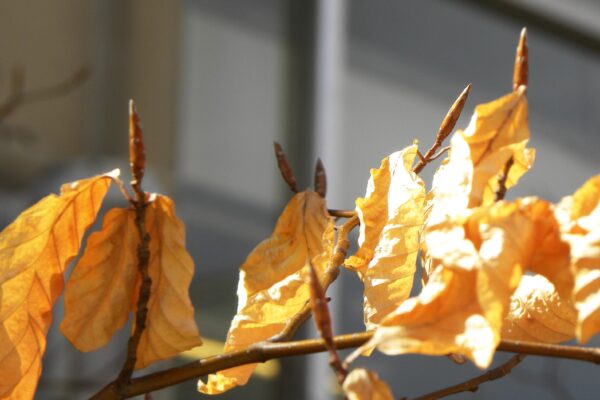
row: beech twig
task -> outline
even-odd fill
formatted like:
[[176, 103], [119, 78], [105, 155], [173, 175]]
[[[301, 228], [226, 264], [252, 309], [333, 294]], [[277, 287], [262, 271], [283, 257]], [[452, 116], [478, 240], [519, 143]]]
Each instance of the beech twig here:
[[433, 400], [449, 396], [455, 394], [468, 391], [474, 392], [478, 390], [479, 386], [483, 383], [499, 379], [510, 373], [512, 369], [522, 361], [526, 356], [522, 354], [517, 354], [509, 359], [508, 361], [496, 368], [492, 369], [481, 375], [458, 384], [412, 399], [415, 400]]
[[451, 107], [442, 122], [439, 129], [434, 143], [424, 156], [419, 154], [420, 161], [417, 164], [413, 169], [413, 173], [420, 173], [425, 166], [431, 161], [437, 151], [441, 146], [443, 142], [450, 134], [454, 128], [464, 106], [471, 88], [471, 84], [469, 84], [460, 94]]
[[152, 282], [148, 271], [150, 255], [149, 248], [150, 237], [145, 226], [145, 219], [147, 204], [147, 197], [141, 186], [144, 174], [145, 162], [145, 153], [143, 139], [143, 133], [140, 126], [137, 111], [133, 101], [130, 101], [129, 130], [130, 167], [133, 179], [131, 185], [135, 194], [135, 199], [132, 204], [135, 210], [135, 223], [140, 239], [138, 247], [138, 265], [141, 281], [135, 315], [134, 330], [128, 341], [127, 357], [120, 373], [114, 384], [109, 386], [119, 397], [123, 397], [136, 365], [137, 359], [137, 351], [142, 334], [146, 327], [148, 309], [147, 305], [150, 297]]
[[[246, 349], [226, 353], [206, 358], [177, 367], [145, 375], [132, 379], [129, 385], [124, 390], [125, 397], [131, 397], [177, 384], [191, 379], [195, 379], [217, 371], [242, 365], [266, 361], [277, 358], [310, 354], [326, 351], [326, 346], [322, 338], [278, 343], [268, 342], [258, 343]], [[592, 362], [600, 365], [600, 349], [590, 348], [504, 340], [498, 346], [497, 351], [509, 352]], [[332, 339], [337, 349], [357, 348], [371, 339], [373, 332], [363, 332], [336, 336]], [[113, 399], [118, 398], [110, 388], [106, 387], [96, 394], [92, 399]]]
[[64, 81], [51, 86], [34, 89], [26, 92], [24, 88], [25, 78], [25, 74], [23, 68], [14, 68], [11, 75], [9, 94], [5, 101], [0, 106], [0, 118], [5, 118], [13, 112], [23, 104], [46, 100], [66, 95], [78, 87], [87, 80], [91, 73], [91, 69], [87, 66], [83, 66]]
[[332, 209], [328, 209], [328, 212], [331, 216], [339, 218], [351, 218], [355, 216], [356, 216], [356, 212], [353, 210], [344, 210]]

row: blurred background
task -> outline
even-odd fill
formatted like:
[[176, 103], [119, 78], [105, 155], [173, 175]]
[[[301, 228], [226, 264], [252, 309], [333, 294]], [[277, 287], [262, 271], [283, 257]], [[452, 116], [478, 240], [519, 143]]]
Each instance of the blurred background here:
[[[420, 1], [358, 0], [233, 0], [127, 1], [0, 1], [0, 105], [0, 131], [0, 226], [5, 226], [27, 207], [65, 182], [120, 167], [127, 172], [127, 100], [136, 99], [146, 136], [148, 171], [144, 189], [168, 194], [176, 200], [178, 213], [187, 226], [187, 245], [196, 263], [196, 275], [190, 291], [203, 337], [223, 342], [236, 307], [237, 269], [253, 246], [269, 235], [277, 216], [291, 195], [277, 172], [272, 149], [274, 139], [283, 144], [302, 187], [310, 185], [317, 154], [323, 159], [329, 179], [328, 203], [330, 208], [353, 209], [355, 198], [364, 194], [370, 168], [378, 167], [382, 158], [418, 139], [426, 149], [451, 103], [469, 82], [474, 86], [458, 126], [465, 127], [475, 105], [510, 92], [515, 48], [521, 27], [529, 27], [530, 61], [530, 127], [537, 158], [535, 167], [508, 196], [537, 195], [553, 201], [571, 193], [589, 177], [600, 172], [600, 3], [593, 0]], [[86, 398], [116, 376], [121, 365], [128, 329], [124, 329], [107, 348], [87, 355], [73, 350], [56, 328], [62, 317], [62, 304], [56, 306], [56, 322], [50, 334], [37, 399]], [[530, 357], [504, 379], [483, 385], [476, 394], [462, 394], [464, 398], [491, 399], [518, 398], [591, 399], [600, 388], [594, 365]], [[225, 399], [327, 399], [341, 396], [323, 356], [286, 359], [267, 365], [248, 385], [221, 396]], [[473, 365], [457, 365], [448, 359], [419, 356], [387, 357], [378, 354], [356, 362], [374, 369], [391, 384], [396, 396], [416, 396], [478, 374]], [[357, 278], [345, 271], [330, 290], [336, 334], [362, 330], [362, 288]], [[155, 399], [187, 399], [197, 395], [194, 381], [154, 393]], [[198, 354], [154, 365], [150, 370], [186, 362]], [[123, 204], [115, 192], [107, 205]], [[427, 167], [423, 176], [429, 180], [435, 168]], [[310, 322], [300, 336], [311, 336]], [[202, 352], [219, 351], [218, 342]], [[496, 364], [509, 356], [498, 352]]]

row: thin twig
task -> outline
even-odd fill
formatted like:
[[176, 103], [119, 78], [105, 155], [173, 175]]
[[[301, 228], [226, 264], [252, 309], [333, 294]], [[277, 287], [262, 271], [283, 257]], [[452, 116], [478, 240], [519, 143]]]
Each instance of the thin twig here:
[[435, 160], [445, 153], [450, 150], [451, 147], [450, 146], [446, 146], [439, 150], [438, 153], [437, 153], [431, 157], [430, 157], [428, 161], [430, 162]]
[[25, 76], [23, 68], [17, 68], [13, 69], [11, 77], [11, 82], [9, 94], [7, 98], [0, 106], [0, 118], [5, 118], [21, 106], [27, 103], [31, 103], [51, 99], [65, 95], [71, 92], [85, 82], [91, 74], [91, 69], [87, 66], [83, 66], [64, 81], [57, 84], [46, 87], [39, 88], [28, 91], [24, 90]]
[[319, 194], [322, 198], [326, 198], [327, 188], [327, 179], [324, 167], [322, 162], [320, 158], [318, 158], [316, 163], [314, 181], [314, 186], [315, 192]]
[[435, 139], [434, 143], [424, 156], [420, 155], [420, 160], [413, 169], [413, 172], [417, 174], [421, 172], [424, 167], [430, 162], [431, 162], [433, 157], [441, 146], [443, 142], [450, 134], [454, 128], [464, 106], [471, 88], [471, 84], [469, 84], [461, 93], [452, 105], [442, 122]]
[[[125, 397], [130, 397], [172, 386], [191, 379], [196, 379], [208, 374], [221, 370], [247, 364], [262, 362], [277, 358], [310, 354], [327, 351], [326, 345], [322, 339], [311, 339], [298, 341], [277, 343], [267, 342], [257, 343], [249, 348], [206, 358], [177, 367], [145, 375], [132, 379], [125, 391]], [[600, 364], [600, 349], [571, 346], [567, 346], [503, 340], [497, 349], [499, 351], [586, 361]], [[372, 338], [373, 331], [334, 336], [333, 340], [337, 349], [346, 349], [359, 347]], [[114, 399], [118, 398], [109, 387], [105, 387], [92, 398], [95, 399]]]
[[149, 246], [150, 238], [145, 223], [146, 210], [148, 205], [146, 193], [142, 190], [142, 180], [144, 175], [145, 161], [145, 154], [142, 131], [139, 122], [139, 118], [133, 100], [130, 104], [129, 131], [130, 166], [133, 179], [131, 185], [135, 194], [135, 198], [132, 204], [135, 210], [135, 223], [140, 239], [137, 251], [138, 257], [138, 269], [141, 281], [135, 315], [134, 330], [128, 341], [127, 356], [121, 371], [112, 388], [118, 396], [122, 397], [135, 368], [137, 360], [137, 353], [141, 337], [146, 327], [148, 309], [147, 305], [150, 298], [152, 282], [148, 271], [150, 255]]
[[344, 210], [332, 209], [328, 209], [328, 211], [329, 215], [334, 217], [341, 218], [351, 218], [355, 216], [356, 216], [356, 212], [353, 210]]
[[433, 400], [449, 396], [455, 394], [468, 391], [474, 392], [478, 390], [479, 386], [483, 383], [499, 379], [510, 373], [512, 369], [522, 361], [526, 356], [522, 354], [517, 354], [509, 359], [508, 361], [496, 368], [490, 370], [483, 374], [469, 380], [434, 392], [414, 398], [413, 400]]

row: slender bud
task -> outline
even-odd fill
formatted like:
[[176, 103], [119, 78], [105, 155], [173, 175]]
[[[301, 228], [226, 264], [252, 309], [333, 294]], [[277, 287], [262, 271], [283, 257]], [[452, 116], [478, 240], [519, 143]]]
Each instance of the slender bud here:
[[528, 86], [528, 58], [527, 35], [527, 29], [524, 27], [521, 32], [519, 41], [516, 52], [513, 75], [513, 90], [517, 90], [521, 85]]
[[281, 146], [278, 142], [274, 142], [274, 146], [275, 154], [277, 161], [278, 167], [284, 180], [288, 185], [293, 192], [297, 194], [298, 190], [296, 180], [288, 160]]
[[314, 184], [315, 190], [322, 198], [326, 198], [327, 188], [327, 180], [325, 170], [322, 161], [318, 157], [315, 169]]
[[130, 100], [129, 107], [129, 155], [131, 174], [133, 179], [131, 183], [137, 193], [141, 188], [141, 183], [144, 175], [145, 165], [145, 153], [143, 135], [136, 107], [132, 99]]

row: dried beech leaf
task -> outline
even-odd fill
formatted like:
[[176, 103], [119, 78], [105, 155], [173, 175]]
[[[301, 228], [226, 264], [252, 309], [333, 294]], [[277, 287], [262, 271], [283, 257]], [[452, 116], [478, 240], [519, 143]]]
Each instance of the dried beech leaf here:
[[[67, 338], [81, 351], [91, 351], [103, 346], [109, 341], [113, 334], [127, 322], [130, 312], [135, 310], [139, 293], [140, 280], [137, 257], [137, 248], [140, 241], [135, 224], [135, 211], [131, 209], [113, 209], [106, 214], [102, 230], [91, 235], [84, 253], [67, 284], [65, 296], [65, 317], [60, 327]], [[146, 225], [150, 238], [150, 253], [149, 274], [152, 281], [146, 328], [141, 336], [137, 357], [136, 369], [143, 368], [158, 360], [169, 358], [193, 347], [200, 345], [201, 341], [194, 317], [194, 310], [187, 294], [194, 270], [193, 262], [185, 248], [185, 228], [175, 214], [173, 202], [167, 196], [157, 195], [146, 209]]]
[[64, 282], [63, 274], [68, 265], [77, 254], [85, 231], [93, 224], [112, 179], [118, 177], [118, 169], [110, 173], [62, 185], [60, 195], [49, 195], [25, 211], [0, 234], [0, 344], [0, 398], [33, 398], [41, 370], [41, 361], [46, 345], [46, 336], [52, 321], [52, 308], [63, 288]]
[[411, 353], [434, 355], [445, 355], [451, 353], [463, 354], [481, 368], [489, 366], [496, 346], [495, 333], [492, 327], [483, 315], [483, 311], [477, 301], [476, 284], [477, 272], [465, 270], [438, 267], [432, 273], [427, 284], [418, 297], [408, 299], [396, 310], [384, 319], [369, 342], [357, 350], [356, 354], [367, 352], [376, 347], [385, 354], [393, 355]]
[[579, 341], [585, 343], [594, 335], [600, 331], [600, 174], [587, 182], [571, 196], [564, 198], [557, 207], [556, 214], [560, 222], [562, 233], [562, 238], [570, 244], [571, 268], [575, 281], [573, 293], [573, 297], [578, 316], [576, 335]]
[[507, 161], [513, 156], [514, 163], [509, 171], [506, 183], [507, 188], [514, 186], [522, 175], [532, 166], [534, 158], [534, 150], [525, 148], [530, 136], [528, 125], [528, 109], [524, 86], [515, 91], [489, 103], [478, 105], [468, 127], [462, 132], [458, 132], [465, 140], [469, 146], [474, 172], [470, 194], [470, 207], [492, 204], [495, 199], [495, 193], [498, 187], [498, 177], [502, 172]]
[[435, 174], [431, 191], [427, 196], [427, 214], [426, 225], [431, 227], [465, 213], [467, 209], [483, 205], [490, 205], [495, 201], [494, 194], [498, 187], [498, 179], [503, 173], [507, 161], [513, 156], [513, 164], [509, 170], [506, 182], [507, 189], [514, 186], [522, 175], [532, 166], [534, 159], [534, 150], [525, 148], [529, 138], [527, 102], [524, 87], [518, 90], [491, 102], [477, 106], [468, 126], [464, 131], [459, 130], [453, 135], [449, 154]]
[[376, 347], [387, 354], [398, 354], [412, 352], [435, 355], [451, 353], [461, 354], [473, 360], [476, 365], [482, 368], [488, 367], [499, 341], [503, 321], [509, 309], [511, 296], [518, 286], [524, 271], [530, 269], [545, 272], [559, 282], [565, 283], [564, 277], [569, 275], [568, 262], [568, 246], [561, 240], [550, 204], [535, 198], [528, 198], [513, 202], [500, 202], [487, 207], [481, 207], [469, 210], [470, 215], [440, 223], [433, 229], [427, 228], [423, 236], [433, 271], [421, 294], [416, 298], [405, 301], [398, 309], [383, 320], [372, 341], [361, 350], [366, 350]]
[[135, 213], [131, 209], [115, 208], [105, 214], [101, 230], [90, 235], [83, 254], [74, 268], [66, 284], [64, 300], [65, 306], [65, 313], [60, 329], [67, 339], [80, 351], [93, 351], [107, 344], [115, 332], [125, 325], [138, 295], [134, 292], [139, 281], [139, 273], [137, 269], [137, 247], [139, 243], [139, 237], [135, 224]]
[[502, 338], [515, 340], [552, 343], [559, 343], [573, 338], [575, 334], [575, 328], [577, 320], [577, 312], [570, 301], [561, 299], [554, 286], [544, 277], [539, 275], [523, 277], [517, 289], [511, 297], [510, 310], [504, 322], [502, 329]]
[[360, 221], [359, 250], [345, 262], [346, 266], [356, 270], [364, 284], [364, 318], [367, 329], [374, 329], [382, 319], [408, 297], [410, 293], [416, 268], [416, 260], [419, 247], [419, 234], [423, 224], [423, 211], [425, 194], [424, 183], [411, 169], [417, 150], [417, 145], [412, 145], [383, 159], [379, 169], [372, 169], [365, 197], [357, 199], [356, 208]]
[[348, 400], [391, 400], [394, 398], [390, 389], [386, 383], [380, 379], [376, 373], [362, 368], [356, 368], [350, 372], [344, 381], [343, 386], [344, 393]]
[[[152, 282], [151, 295], [148, 304], [148, 312], [146, 328], [142, 334], [138, 349], [136, 369], [143, 368], [158, 360], [167, 359], [202, 343], [195, 320], [194, 309], [188, 294], [194, 271], [194, 262], [185, 247], [185, 228], [182, 222], [177, 218], [173, 201], [165, 195], [156, 195], [156, 199], [147, 210], [147, 229], [150, 236], [150, 259], [148, 272]], [[137, 297], [134, 304], [137, 304]]]
[[[309, 264], [313, 266], [318, 276], [322, 279], [328, 267], [334, 244], [334, 223], [327, 211], [325, 200], [313, 191], [304, 191], [295, 195], [280, 216], [271, 237], [259, 244], [249, 255], [241, 267], [238, 291], [238, 311], [231, 324], [224, 351], [242, 350], [253, 344], [267, 339], [281, 332], [286, 326], [287, 321], [299, 313], [309, 301], [310, 289], [308, 284]], [[257, 364], [251, 364], [221, 371], [209, 376], [206, 384], [199, 380], [198, 387], [199, 391], [209, 394], [217, 394], [246, 383]]]

